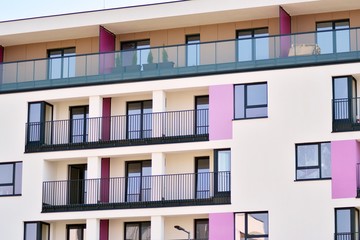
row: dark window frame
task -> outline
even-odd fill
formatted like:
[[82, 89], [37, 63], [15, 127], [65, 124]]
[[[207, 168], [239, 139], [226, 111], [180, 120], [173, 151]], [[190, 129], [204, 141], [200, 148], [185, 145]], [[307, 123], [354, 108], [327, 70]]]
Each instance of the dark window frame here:
[[[22, 194], [22, 179], [23, 171], [21, 171], [21, 179], [19, 180], [16, 179], [16, 164], [21, 164], [21, 170], [23, 166], [22, 161], [17, 161], [15, 162], [1, 162], [0, 165], [12, 165], [13, 170], [12, 175], [12, 183], [5, 183], [1, 184], [0, 182], [0, 187], [12, 186], [13, 190], [12, 194], [10, 194], [0, 195], [0, 197], [17, 196], [21, 196]], [[18, 181], [21, 181], [21, 186], [20, 193], [15, 193], [16, 187], [15, 188], [17, 180]]]
[[[196, 64], [190, 66], [196, 66], [200, 65], [200, 43], [201, 43], [200, 33], [196, 33], [198, 34], [193, 34], [185, 35], [185, 41], [186, 47], [185, 56], [186, 62], [186, 66], [189, 66], [189, 59], [188, 46], [196, 46], [196, 55], [197, 55], [196, 60], [195, 59]], [[191, 38], [192, 38], [198, 38], [197, 42], [190, 42], [195, 40], [191, 40]], [[197, 53], [199, 52], [199, 54], [197, 54]]]
[[[322, 166], [321, 155], [321, 144], [331, 144], [331, 142], [329, 141], [325, 141], [323, 142], [317, 142], [305, 143], [301, 143], [295, 144], [295, 172], [296, 180], [294, 181], [304, 181], [323, 180], [329, 180], [332, 178], [330, 177], [322, 177], [321, 166]], [[318, 158], [318, 165], [316, 166], [305, 166], [299, 167], [298, 164], [298, 146], [305, 146], [307, 145], [317, 145], [318, 151], [317, 150]], [[309, 169], [318, 169], [319, 171], [319, 177], [317, 178], [298, 178], [297, 174], [297, 170], [306, 170]], [[330, 165], [331, 163], [331, 158], [330, 160]], [[330, 150], [331, 152], [331, 147]]]
[[[270, 232], [269, 225], [269, 212], [267, 211], [253, 211], [249, 212], [235, 212], [234, 215], [234, 232], [236, 229], [236, 214], [244, 214], [245, 219], [244, 220], [244, 225], [245, 233], [244, 240], [249, 240], [259, 238], [265, 238], [269, 239]], [[248, 232], [248, 215], [251, 214], [267, 214], [268, 224], [267, 229], [268, 227], [268, 232], [267, 234], [255, 235], [249, 235]], [[233, 233], [236, 234], [236, 233], [237, 232]]]
[[[57, 48], [51, 49], [47, 49], [48, 66], [47, 69], [48, 72], [47, 75], [49, 79], [59, 79], [57, 78], [52, 78], [51, 76], [51, 72], [50, 65], [52, 69], [52, 67], [50, 63], [51, 59], [61, 59], [61, 71], [60, 69], [61, 74], [60, 78], [64, 78], [64, 60], [65, 57], [70, 59], [70, 57], [75, 57], [76, 55], [76, 48], [75, 46], [73, 47]], [[54, 51], [59, 51], [61, 52], [61, 56], [57, 57], [51, 57], [51, 52], [56, 52]], [[73, 54], [75, 55], [68, 56], [64, 56], [66, 50], [73, 50]], [[65, 76], [65, 77], [69, 77], [70, 76]], [[76, 64], [76, 61], [75, 62]]]
[[[144, 137], [144, 131], [146, 131], [149, 129], [144, 129], [144, 118], [145, 114], [149, 114], [153, 113], [153, 103], [152, 99], [150, 99], [146, 100], [130, 101], [126, 102], [126, 118], [127, 116], [126, 123], [126, 139], [143, 139]], [[140, 130], [139, 128], [140, 136], [137, 138], [130, 138], [129, 129], [129, 116], [131, 116], [132, 115], [140, 115]], [[133, 104], [140, 103], [141, 107], [140, 108], [140, 114], [129, 114], [129, 104]], [[145, 102], [150, 102], [151, 104], [151, 113], [144, 113], [144, 106]], [[152, 123], [151, 125], [151, 134], [152, 132]], [[152, 122], [152, 119], [151, 120]]]
[[[236, 42], [237, 40], [236, 49], [236, 62], [240, 62], [239, 51], [238, 47], [239, 48], [238, 44], [239, 40], [243, 40], [241, 39], [239, 39], [239, 33], [244, 32], [251, 32], [251, 37], [245, 38], [242, 39], [247, 39], [252, 40], [252, 47], [251, 52], [252, 50], [251, 57], [251, 61], [257, 60], [256, 57], [256, 47], [255, 40], [258, 39], [265, 38], [269, 38], [269, 27], [267, 26], [263, 27], [256, 28], [242, 29], [237, 29], [235, 33], [236, 35]], [[267, 36], [256, 36], [255, 32], [259, 30], [266, 30], [267, 32]]]
[[82, 230], [82, 234], [81, 238], [83, 238], [80, 240], [84, 240], [84, 232], [86, 228], [86, 224], [67, 224], [66, 227], [66, 236], [67, 234], [66, 239], [69, 240], [70, 240], [70, 230], [73, 229], [78, 229]]
[[[208, 156], [199, 156], [195, 157], [195, 189], [194, 187], [195, 193], [195, 198], [198, 199], [202, 199], [205, 197], [201, 197], [201, 193], [199, 198], [198, 193], [204, 192], [202, 191], [198, 192], [198, 184], [199, 176], [198, 170], [199, 160], [201, 160], [206, 159], [208, 162], [208, 171], [207, 175], [209, 179], [209, 193], [207, 197], [204, 198], [208, 198], [211, 197], [211, 184], [210, 167], [210, 157]], [[206, 176], [203, 172], [202, 175], [204, 175]]]
[[[195, 238], [193, 239], [199, 239], [204, 240], [209, 238], [209, 219], [207, 218], [203, 218], [199, 219], [194, 219], [194, 236]], [[206, 238], [199, 238], [199, 236], [197, 236], [197, 223], [201, 223], [199, 222], [206, 223], [207, 223], [208, 227], [208, 237]]]
[[[201, 129], [204, 127], [207, 127], [207, 131], [205, 132], [208, 132], [209, 122], [209, 117], [207, 117], [207, 125], [205, 126], [201, 125], [199, 126], [197, 121], [198, 119], [198, 110], [200, 110], [202, 109], [198, 109], [198, 100], [204, 98], [204, 99], [207, 98], [208, 106], [209, 106], [209, 99], [210, 101], [209, 95], [198, 95], [200, 96], [195, 96], [195, 100], [194, 107], [195, 111], [194, 122], [194, 133], [196, 134], [200, 134], [205, 131], [198, 130]], [[209, 107], [208, 108], [209, 111]], [[203, 111], [199, 111], [201, 112]]]
[[219, 191], [218, 181], [219, 179], [218, 161], [218, 153], [222, 151], [230, 151], [230, 168], [229, 172], [231, 173], [231, 148], [225, 148], [221, 149], [214, 149], [214, 173], [215, 171], [214, 182], [215, 194], [222, 194], [220, 195], [226, 194], [230, 194], [231, 190], [231, 175], [229, 175], [229, 182], [228, 191]]
[[[316, 33], [326, 32], [332, 31], [333, 37], [333, 46], [332, 53], [337, 53], [337, 39], [335, 33], [336, 35], [336, 23], [345, 22], [349, 23], [348, 24], [348, 28], [347, 29], [350, 30], [350, 18], [349, 19], [327, 20], [329, 21], [318, 21], [315, 23], [315, 27]], [[318, 24], [322, 24], [323, 23], [331, 23], [331, 30], [318, 30]], [[349, 37], [349, 46], [351, 49], [351, 37]], [[318, 43], [318, 35], [316, 34], [316, 43]], [[344, 30], [346, 30], [345, 29], [341, 29]], [[350, 31], [349, 34], [350, 36]]]
[[[333, 121], [340, 121], [344, 120], [347, 121], [350, 119], [355, 119], [353, 118], [358, 116], [354, 116], [353, 115], [353, 108], [357, 109], [357, 100], [353, 101], [353, 99], [357, 99], [357, 79], [351, 75], [347, 75], [343, 76], [338, 76], [332, 77], [332, 91], [333, 107], [333, 111], [332, 113], [333, 117]], [[348, 87], [347, 92], [348, 97], [346, 101], [346, 99], [339, 98], [335, 98], [335, 90], [336, 92], [335, 85], [335, 81], [336, 79], [340, 79], [342, 78], [347, 78], [347, 83]], [[341, 105], [338, 107], [343, 107], [343, 103], [347, 106], [348, 110], [347, 114], [348, 118], [341, 118], [342, 114], [340, 114], [340, 118], [337, 118], [336, 105]], [[341, 103], [335, 103], [337, 99]], [[353, 92], [354, 90], [355, 95], [354, 97], [353, 94], [354, 96]], [[354, 83], [354, 88], [353, 86]], [[356, 111], [355, 114], [356, 115]]]
[[[234, 99], [233, 97], [234, 107], [234, 120], [254, 119], [263, 118], [268, 118], [268, 104], [269, 106], [268, 99], [268, 83], [266, 82], [257, 82], [255, 83], [249, 83], [239, 84], [235, 84], [233, 89]], [[247, 102], [247, 97], [248, 93], [247, 92], [247, 88], [248, 86], [259, 85], [263, 85], [265, 84], [266, 86], [266, 104], [254, 105], [248, 105]], [[242, 118], [236, 117], [237, 100], [238, 102], [239, 100], [240, 99], [236, 99], [236, 87], [239, 86], [244, 86], [244, 99], [240, 100], [244, 102], [244, 117]], [[267, 108], [266, 115], [267, 116], [251, 117], [247, 117], [246, 114], [246, 110], [248, 109], [263, 108], [265, 107]]]
[[37, 224], [36, 229], [36, 240], [42, 240], [43, 238], [42, 233], [42, 229], [43, 225], [47, 225], [49, 230], [48, 233], [47, 240], [50, 240], [50, 224], [42, 221], [27, 221], [25, 222], [24, 223], [24, 240], [29, 240], [27, 239], [26, 238], [26, 232], [27, 224]]
[[[129, 177], [128, 174], [128, 170], [129, 164], [133, 164], [140, 163], [141, 165], [140, 179], [139, 188], [140, 194], [139, 192], [139, 197], [138, 201], [140, 202], [143, 201], [143, 197], [142, 190], [143, 190], [142, 186], [143, 180], [142, 182], [144, 176], [143, 175], [142, 173], [143, 165], [144, 162], [150, 162], [151, 169], [152, 167], [152, 161], [151, 159], [147, 159], [145, 160], [125, 161], [125, 174], [126, 178], [125, 188], [125, 202], [127, 202], [129, 201], [128, 196], [128, 181]], [[144, 177], [149, 177], [150, 176], [146, 176]]]
[[124, 222], [124, 240], [126, 240], [126, 226], [129, 224], [137, 224], [139, 228], [139, 240], [143, 240], [142, 237], [142, 231], [141, 233], [142, 225], [145, 224], [149, 224], [150, 228], [151, 231], [151, 221], [138, 221], [136, 222]]
[[[351, 220], [350, 218], [351, 223], [349, 224], [351, 224], [350, 229], [351, 227], [351, 232], [349, 233], [353, 233], [357, 232], [355, 230], [357, 226], [357, 229], [360, 229], [360, 219], [357, 219], [356, 218], [356, 212], [358, 217], [359, 218], [360, 218], [360, 214], [359, 209], [358, 209], [354, 207], [341, 207], [339, 208], [335, 208], [334, 211], [334, 218], [335, 222], [334, 223], [335, 231], [335, 235], [336, 235], [335, 239], [337, 239], [337, 234], [342, 234], [336, 229], [338, 229], [337, 222], [337, 211], [340, 210], [350, 210], [350, 214]], [[355, 239], [359, 239], [354, 236], [350, 236], [350, 238], [346, 237], [338, 239], [357, 240]], [[355, 225], [356, 221], [358, 221], [358, 226]]]
[[[78, 106], [70, 106], [69, 109], [70, 118], [69, 116], [70, 121], [70, 125], [69, 130], [70, 131], [69, 136], [69, 143], [86, 143], [88, 140], [88, 131], [87, 133], [88, 127], [88, 123], [89, 117], [86, 116], [89, 115], [89, 105], [80, 105]], [[83, 117], [84, 117], [83, 120], [84, 121], [83, 128], [82, 141], [80, 142], [74, 142], [73, 129], [73, 114], [74, 109], [80, 109], [84, 110]]]
[[[26, 136], [27, 134], [26, 140], [27, 144], [33, 144], [31, 143], [37, 144], [41, 143], [40, 144], [44, 143], [45, 139], [46, 117], [46, 106], [52, 107], [51, 108], [51, 121], [53, 121], [53, 105], [45, 101], [37, 101], [33, 102], [28, 102], [27, 121], [28, 125], [27, 127], [27, 131]], [[39, 124], [40, 126], [39, 131], [39, 141], [31, 141], [30, 136], [31, 138], [30, 128], [35, 125], [33, 125], [30, 121], [31, 109], [31, 105], [34, 104], [40, 104], [40, 122], [34, 124]], [[52, 142], [53, 127], [53, 124], [51, 124], [50, 131], [50, 138]]]

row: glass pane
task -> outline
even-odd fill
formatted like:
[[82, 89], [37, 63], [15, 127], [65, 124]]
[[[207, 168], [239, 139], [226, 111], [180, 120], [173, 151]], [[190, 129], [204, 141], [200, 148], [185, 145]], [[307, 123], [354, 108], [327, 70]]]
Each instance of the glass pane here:
[[25, 223], [25, 240], [37, 240], [37, 223]]
[[69, 229], [69, 240], [84, 240], [83, 237], [83, 229], [81, 228], [71, 228], [73, 229]]
[[333, 32], [331, 31], [332, 29], [332, 22], [326, 22], [322, 23], [317, 23], [317, 32], [318, 30], [317, 37], [317, 44], [318, 44], [320, 48], [321, 54], [333, 53]]
[[50, 229], [49, 225], [45, 224], [42, 224], [42, 231], [41, 240], [49, 240], [49, 227]]
[[219, 192], [224, 191], [230, 191], [230, 171], [231, 165], [230, 167], [231, 161], [231, 151], [229, 150], [222, 150], [217, 152], [218, 154], [217, 158], [218, 164], [218, 174], [217, 178], [218, 180], [217, 185], [218, 183], [218, 189], [217, 189]]
[[13, 195], [14, 193], [13, 189], [14, 191], [14, 189], [12, 185], [8, 186], [0, 186], [0, 196], [3, 195]]
[[253, 85], [247, 85], [247, 89], [246, 87], [247, 93], [247, 106], [262, 105], [266, 105], [267, 103], [267, 84], [257, 84]]
[[339, 78], [334, 78], [334, 99], [338, 99], [349, 98], [349, 93], [348, 78], [346, 77], [337, 77]]
[[137, 163], [128, 163], [127, 166], [127, 201], [130, 202], [139, 201], [140, 199], [140, 195], [141, 167], [141, 163], [139, 162]]
[[186, 50], [187, 60], [187, 66], [195, 66], [199, 65], [200, 61], [200, 45], [197, 43], [200, 43], [200, 35], [194, 35], [190, 36], [187, 36], [186, 41], [187, 46]]
[[28, 124], [29, 122], [28, 129], [28, 135], [29, 133], [28, 140], [31, 141], [40, 141], [41, 121], [41, 103], [30, 103], [29, 106], [29, 115]]
[[313, 168], [315, 169], [305, 169], [297, 170], [297, 179], [316, 179], [320, 178], [320, 172], [318, 168]]
[[248, 214], [247, 222], [248, 228], [248, 234], [251, 235], [261, 235], [268, 234], [268, 214], [266, 213], [257, 213], [253, 214]]
[[331, 148], [330, 150], [331, 144], [329, 143], [322, 143], [321, 146], [321, 174], [322, 178], [326, 178], [331, 177]]
[[152, 170], [151, 165], [151, 161], [145, 161], [143, 162], [142, 163], [142, 174], [141, 199], [143, 201], [150, 201], [151, 199], [151, 174]]
[[248, 61], [252, 60], [252, 55], [253, 49], [252, 42], [253, 42], [252, 38], [253, 36], [252, 31], [238, 31], [237, 35], [238, 41], [237, 48], [238, 46], [238, 61]]
[[204, 134], [208, 133], [208, 120], [209, 122], [208, 115], [208, 111], [203, 111], [209, 108], [209, 97], [207, 96], [203, 96], [205, 97], [196, 97], [196, 134]]
[[22, 186], [22, 163], [16, 163], [15, 166], [15, 194], [21, 194]]
[[208, 220], [198, 220], [197, 219], [195, 228], [196, 239], [208, 239], [209, 235], [208, 226]]
[[142, 130], [143, 136], [141, 137], [146, 138], [151, 138], [152, 136], [152, 102], [151, 100], [149, 101], [144, 101], [143, 104], [143, 122], [142, 126], [143, 132]]
[[300, 167], [317, 166], [319, 165], [318, 152], [318, 145], [316, 144], [312, 145], [298, 145], [297, 148], [297, 166]]
[[144, 222], [142, 223], [141, 224], [141, 240], [150, 240], [151, 238], [151, 227], [150, 223]]
[[257, 107], [255, 108], [247, 108], [246, 111], [246, 118], [265, 117], [268, 115], [267, 109], [269, 108], [265, 107]]
[[236, 85], [235, 88], [235, 118], [237, 119], [244, 118], [245, 116], [245, 97], [244, 92], [245, 86], [243, 85]]
[[245, 239], [245, 213], [237, 213], [235, 216], [235, 239], [237, 240], [241, 240]]
[[349, 209], [337, 209], [336, 212], [336, 232], [339, 233], [347, 233], [351, 232], [351, 210]]
[[197, 159], [197, 180], [197, 198], [206, 198], [210, 197], [210, 184], [209, 165], [209, 159], [205, 158], [203, 159]]
[[14, 165], [12, 164], [0, 164], [0, 184], [11, 184], [13, 183], [13, 179]]
[[[336, 35], [336, 52], [346, 52], [350, 51], [350, 39], [349, 22], [347, 21], [344, 21], [340, 22], [335, 22], [335, 26], [336, 32], [335, 37]], [[347, 29], [345, 30], [338, 30], [340, 29]]]
[[125, 236], [125, 240], [137, 240], [141, 239], [139, 237], [140, 234], [139, 233], [140, 228], [139, 230], [139, 224], [126, 224], [125, 227], [126, 225], [125, 233], [126, 231]]
[[258, 29], [254, 30], [254, 37], [261, 37], [256, 39], [255, 40], [256, 60], [267, 59], [269, 58], [269, 45], [268, 30], [267, 28], [265, 29]]

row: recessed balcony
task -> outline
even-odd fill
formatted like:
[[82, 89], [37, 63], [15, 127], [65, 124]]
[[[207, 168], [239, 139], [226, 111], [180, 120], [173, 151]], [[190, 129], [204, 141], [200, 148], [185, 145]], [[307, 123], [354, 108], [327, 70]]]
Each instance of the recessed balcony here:
[[360, 131], [360, 98], [344, 98], [340, 99], [333, 99], [333, 132], [357, 131]]
[[55, 151], [79, 149], [87, 149], [105, 147], [110, 147], [131, 146], [153, 144], [175, 143], [199, 141], [208, 141], [209, 137], [208, 113], [209, 109], [200, 109], [196, 110], [173, 111], [157, 113], [139, 114], [106, 117], [73, 119], [26, 123], [26, 139], [25, 152], [32, 152]]
[[[19, 91], [100, 84], [127, 82], [145, 80], [156, 80], [166, 78], [191, 76], [231, 72], [269, 69], [310, 65], [316, 65], [358, 61], [360, 57], [360, 30], [356, 28], [335, 30], [260, 37], [172, 46], [159, 47], [103, 53], [70, 56], [61, 58], [41, 59], [1, 63], [0, 68], [0, 93]], [[152, 57], [150, 62], [148, 57], [151, 52]]]
[[230, 204], [230, 192], [231, 188], [230, 184], [231, 174], [227, 172], [188, 173], [135, 177], [118, 177], [106, 179], [66, 180], [62, 181], [49, 181], [43, 182], [43, 188], [42, 211], [47, 212], [79, 211], [94, 210], [144, 208], [207, 205]]

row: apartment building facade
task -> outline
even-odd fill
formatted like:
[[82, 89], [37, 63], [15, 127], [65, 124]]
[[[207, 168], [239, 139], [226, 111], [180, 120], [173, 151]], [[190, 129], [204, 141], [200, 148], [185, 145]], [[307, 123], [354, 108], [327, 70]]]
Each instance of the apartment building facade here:
[[238, 1], [186, 0], [143, 5], [0, 22], [0, 109], [1, 113], [0, 166], [0, 239], [49, 240], [147, 240], [193, 239], [232, 240], [269, 239], [282, 240], [324, 239], [351, 240], [359, 239], [360, 179], [360, 101], [358, 97], [360, 73], [360, 2], [352, 0], [337, 1], [331, 0]]

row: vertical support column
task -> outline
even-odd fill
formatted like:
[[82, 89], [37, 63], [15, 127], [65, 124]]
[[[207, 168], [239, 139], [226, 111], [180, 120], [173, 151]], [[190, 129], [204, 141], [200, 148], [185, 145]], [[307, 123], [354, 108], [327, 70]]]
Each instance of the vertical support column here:
[[160, 216], [152, 216], [151, 219], [151, 239], [162, 240], [164, 240], [164, 217]]
[[103, 98], [102, 109], [102, 135], [101, 139], [104, 141], [109, 141], [110, 139], [111, 133], [110, 135], [111, 125], [111, 98]]
[[110, 158], [102, 158], [101, 161], [101, 186], [100, 201], [104, 203], [105, 201], [105, 203], [109, 202], [109, 198], [110, 176]]
[[101, 159], [98, 157], [88, 157], [87, 162], [87, 179], [96, 179], [94, 180], [88, 180], [86, 187], [86, 191], [87, 193], [86, 198], [86, 202], [89, 203], [97, 204], [99, 199], [100, 199], [99, 192], [99, 187], [98, 180], [95, 180], [99, 178], [100, 178], [101, 170]]
[[[287, 35], [289, 36], [281, 36], [280, 39], [280, 57], [287, 57], [291, 46], [291, 38], [289, 35], [290, 33], [291, 35], [291, 17], [280, 5], [279, 10], [280, 32], [280, 35]], [[278, 57], [276, 56], [275, 56], [273, 57]]]
[[166, 122], [166, 117], [163, 112], [167, 111], [166, 110], [166, 92], [161, 90], [155, 90], [157, 91], [153, 91], [153, 113], [154, 111], [152, 122], [152, 136], [155, 137], [161, 137], [165, 135], [166, 135], [166, 130], [165, 132], [166, 127], [165, 125], [167, 121]]
[[86, 239], [89, 240], [99, 240], [99, 228], [100, 224], [99, 223], [99, 219], [86, 219]]
[[101, 136], [101, 120], [103, 120], [99, 117], [102, 115], [102, 98], [99, 96], [90, 96], [89, 99], [89, 116], [90, 120], [88, 122], [88, 141], [91, 142], [98, 142]]
[[163, 153], [152, 153], [152, 175], [156, 177], [152, 177], [152, 201], [160, 201], [163, 199], [164, 195], [164, 181], [166, 181], [165, 176], [164, 178], [165, 170], [165, 154]]
[[109, 238], [109, 220], [107, 219], [103, 220], [100, 220], [100, 236], [99, 240], [108, 240]]
[[103, 54], [100, 55], [100, 74], [109, 73], [111, 72], [113, 67], [114, 67], [115, 61], [114, 55], [115, 47], [115, 41], [116, 35], [111, 32], [102, 26], [100, 26], [99, 29], [99, 52]]

